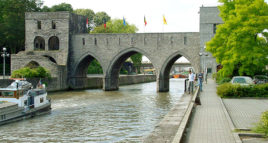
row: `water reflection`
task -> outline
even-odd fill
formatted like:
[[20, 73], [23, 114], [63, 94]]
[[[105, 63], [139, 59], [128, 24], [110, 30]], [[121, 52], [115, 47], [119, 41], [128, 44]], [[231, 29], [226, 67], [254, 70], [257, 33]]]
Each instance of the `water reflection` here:
[[156, 93], [156, 83], [154, 82], [120, 87], [119, 91], [105, 92], [101, 90], [91, 90], [75, 91], [57, 92], [50, 94], [52, 101], [52, 110], [51, 114], [46, 115], [6, 125], [0, 127], [0, 140], [7, 142], [129, 142], [140, 142], [142, 137], [150, 133], [154, 128], [154, 127], [180, 98], [183, 92], [183, 80], [171, 79], [170, 92], [166, 93]]

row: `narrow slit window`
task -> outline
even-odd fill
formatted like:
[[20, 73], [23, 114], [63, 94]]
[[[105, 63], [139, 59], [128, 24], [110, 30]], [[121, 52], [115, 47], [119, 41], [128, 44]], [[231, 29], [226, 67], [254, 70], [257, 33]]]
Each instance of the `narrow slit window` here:
[[56, 22], [54, 21], [52, 21], [52, 29], [56, 29]]
[[40, 29], [41, 29], [41, 21], [37, 21], [37, 28]]
[[84, 46], [85, 44], [85, 38], [82, 38], [82, 42]]
[[215, 34], [217, 29], [217, 25], [219, 24], [213, 24], [213, 34]]
[[187, 45], [187, 37], [184, 37], [184, 45]]
[[94, 45], [97, 45], [97, 40], [98, 39], [94, 38]]

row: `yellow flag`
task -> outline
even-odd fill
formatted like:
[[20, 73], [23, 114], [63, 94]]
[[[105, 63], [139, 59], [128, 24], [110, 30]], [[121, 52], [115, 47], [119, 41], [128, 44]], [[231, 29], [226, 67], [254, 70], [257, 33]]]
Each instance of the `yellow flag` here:
[[163, 23], [167, 25], [167, 22], [165, 16], [163, 16]]

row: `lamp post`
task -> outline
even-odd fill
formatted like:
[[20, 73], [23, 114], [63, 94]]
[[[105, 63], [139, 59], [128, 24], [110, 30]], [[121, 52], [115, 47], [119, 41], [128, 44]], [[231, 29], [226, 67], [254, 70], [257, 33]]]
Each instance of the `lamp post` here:
[[[205, 59], [204, 58], [208, 56], [208, 53], [204, 52], [205, 53], [200, 52], [199, 55], [201, 59], [200, 58], [201, 62], [201, 66], [200, 66], [202, 71], [203, 69], [205, 71], [206, 66], [205, 65], [205, 60], [204, 62]], [[201, 57], [204, 56], [203, 58]]]
[[3, 79], [5, 79], [5, 58], [8, 57], [9, 57], [9, 52], [8, 54], [6, 50], [8, 50], [4, 47], [3, 46], [3, 51], [1, 55], [3, 58]]

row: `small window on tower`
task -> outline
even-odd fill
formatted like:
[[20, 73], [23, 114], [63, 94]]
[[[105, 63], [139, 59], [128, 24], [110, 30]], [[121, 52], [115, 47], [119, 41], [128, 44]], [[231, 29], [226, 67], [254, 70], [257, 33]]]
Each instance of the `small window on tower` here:
[[85, 38], [82, 38], [82, 42], [84, 46], [85, 44]]
[[184, 37], [184, 45], [187, 45], [187, 37]]
[[94, 38], [94, 45], [97, 45], [97, 40], [98, 39]]
[[56, 29], [56, 22], [54, 21], [52, 21], [52, 29]]
[[37, 21], [37, 28], [40, 29], [41, 29], [41, 21]]
[[213, 24], [213, 34], [215, 34], [217, 29], [217, 25], [219, 24]]

